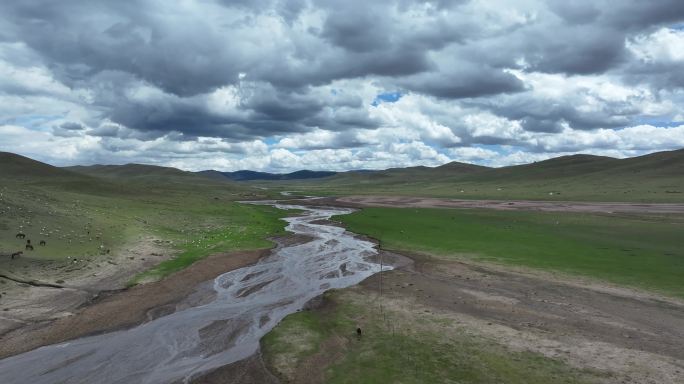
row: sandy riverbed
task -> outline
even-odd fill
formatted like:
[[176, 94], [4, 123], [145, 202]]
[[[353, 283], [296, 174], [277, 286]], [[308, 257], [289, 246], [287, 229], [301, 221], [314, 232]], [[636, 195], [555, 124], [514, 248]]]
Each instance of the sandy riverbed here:
[[[200, 303], [204, 300], [202, 292], [203, 283], [211, 281], [220, 274], [255, 263], [260, 258], [269, 252], [268, 249], [212, 255], [195, 263], [189, 267], [160, 281], [136, 286], [129, 289], [102, 294], [91, 302], [74, 300], [69, 314], [43, 321], [28, 321], [3, 335], [0, 339], [0, 358], [24, 352], [44, 345], [48, 345], [84, 336], [132, 326], [175, 310], [177, 305], [193, 305], [193, 301]], [[55, 297], [71, 294], [62, 290], [56, 290]], [[67, 302], [66, 298], [61, 296], [60, 301]], [[43, 300], [32, 305], [40, 306]], [[197, 292], [196, 297], [190, 297]]]

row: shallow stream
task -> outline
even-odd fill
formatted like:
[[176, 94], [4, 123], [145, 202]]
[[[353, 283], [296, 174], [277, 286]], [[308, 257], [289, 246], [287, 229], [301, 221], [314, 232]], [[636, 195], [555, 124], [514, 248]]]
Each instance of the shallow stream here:
[[287, 231], [311, 237], [306, 243], [280, 247], [256, 264], [226, 273], [216, 278], [213, 283], [216, 294], [211, 302], [179, 311], [130, 329], [98, 335], [40, 348], [26, 353], [0, 360], [0, 383], [22, 383], [43, 384], [66, 383], [161, 383], [187, 382], [205, 372], [249, 357], [258, 350], [259, 340], [287, 315], [300, 310], [308, 301], [329, 289], [352, 286], [380, 270], [380, 266], [370, 260], [378, 253], [373, 243], [359, 239], [343, 228], [322, 222], [332, 216], [351, 213], [351, 209], [285, 205], [270, 201], [277, 208], [302, 210], [303, 214], [285, 219], [288, 223]]

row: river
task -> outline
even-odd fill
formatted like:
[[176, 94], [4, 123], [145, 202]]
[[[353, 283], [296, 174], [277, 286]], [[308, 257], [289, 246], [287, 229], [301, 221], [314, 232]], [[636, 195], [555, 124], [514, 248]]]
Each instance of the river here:
[[[259, 349], [259, 340], [287, 315], [299, 310], [311, 299], [330, 289], [352, 286], [380, 270], [380, 266], [369, 259], [378, 253], [373, 243], [359, 239], [343, 228], [322, 222], [334, 215], [352, 213], [351, 209], [287, 205], [271, 202], [267, 203], [282, 209], [300, 209], [303, 214], [287, 218], [287, 231], [311, 237], [306, 243], [280, 247], [256, 264], [226, 273], [216, 278], [212, 284], [216, 294], [209, 303], [176, 312], [133, 328], [84, 338], [48, 346], [0, 360], [0, 384], [27, 383], [38, 384], [69, 383], [162, 383], [187, 382], [215, 368], [241, 360], [254, 354]], [[392, 269], [384, 265], [383, 270]]]

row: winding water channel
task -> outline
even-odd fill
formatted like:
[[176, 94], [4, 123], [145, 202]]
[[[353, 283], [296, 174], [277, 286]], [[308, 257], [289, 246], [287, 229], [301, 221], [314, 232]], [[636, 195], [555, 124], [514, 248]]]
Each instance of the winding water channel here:
[[357, 238], [343, 228], [320, 222], [332, 216], [351, 213], [350, 209], [287, 205], [271, 202], [278, 208], [303, 210], [302, 215], [287, 218], [287, 231], [309, 236], [313, 239], [303, 244], [280, 247], [255, 265], [228, 272], [216, 278], [213, 284], [216, 295], [210, 303], [182, 310], [130, 329], [79, 339], [64, 343], [44, 347], [0, 361], [0, 383], [30, 383], [35, 384], [74, 383], [160, 383], [187, 382], [204, 372], [247, 358], [258, 350], [259, 340], [285, 316], [302, 308], [306, 302], [329, 289], [352, 286], [380, 270], [380, 266], [370, 260], [377, 252], [374, 244]]

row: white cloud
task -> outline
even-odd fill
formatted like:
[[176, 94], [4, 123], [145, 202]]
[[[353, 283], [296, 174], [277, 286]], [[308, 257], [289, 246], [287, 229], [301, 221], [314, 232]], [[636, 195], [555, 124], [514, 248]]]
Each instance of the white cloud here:
[[684, 30], [666, 28], [662, 28], [648, 35], [640, 35], [627, 42], [628, 49], [639, 59], [646, 62], [684, 62]]
[[657, 150], [676, 149], [684, 147], [684, 125], [673, 127], [656, 127], [649, 125], [641, 125], [622, 129], [602, 129], [591, 131], [576, 131], [567, 129], [559, 134], [538, 136], [531, 141], [545, 151], [550, 152], [568, 151], [578, 152], [596, 149], [623, 151], [628, 150], [653, 151]]
[[[156, 2], [147, 2], [134, 10], [110, 1], [85, 9], [76, 2], [65, 2], [53, 13], [46, 11], [47, 24], [60, 26], [59, 34], [25, 18], [32, 6], [15, 7], [13, 2], [0, 3], [5, 19], [0, 47], [0, 148], [58, 164], [142, 162], [193, 169], [293, 171], [301, 168], [341, 170], [439, 164], [454, 160], [506, 165], [578, 152], [602, 153], [617, 156], [684, 147], [683, 127], [657, 127], [684, 120], [684, 75], [684, 31], [632, 20], [630, 28], [620, 27], [621, 17], [633, 16], [632, 1], [613, 5], [573, 2], [572, 6], [554, 6], [538, 0], [516, 2], [475, 0], [466, 2], [366, 2], [360, 13], [356, 2], [311, 3], [299, 9], [283, 2], [240, 2], [186, 2], [160, 13]], [[376, 17], [373, 31], [356, 39], [348, 33], [366, 16]], [[381, 92], [401, 92], [399, 101], [370, 105]], [[513, 81], [508, 89], [493, 81], [488, 92], [477, 92], [487, 87], [491, 76]], [[408, 80], [422, 77], [435, 82], [424, 88]], [[654, 9], [653, 15], [664, 15], [658, 1], [641, 6]], [[63, 123], [82, 122], [84, 130], [63, 129]]]
[[448, 152], [455, 161], [471, 163], [487, 163], [491, 161], [495, 158], [499, 156], [498, 152], [488, 149], [477, 147], [462, 147], [458, 148], [451, 148]]

